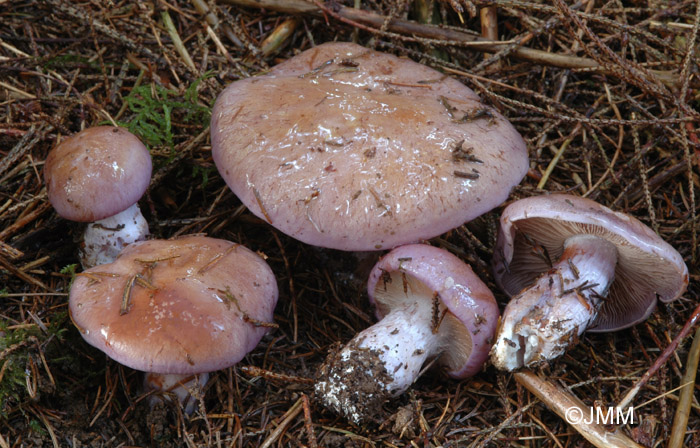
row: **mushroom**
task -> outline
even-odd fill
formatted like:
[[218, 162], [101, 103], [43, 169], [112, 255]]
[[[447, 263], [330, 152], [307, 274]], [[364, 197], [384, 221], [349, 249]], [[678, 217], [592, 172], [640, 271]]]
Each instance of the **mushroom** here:
[[589, 199], [563, 194], [526, 198], [512, 203], [504, 209], [493, 259], [493, 266], [496, 282], [507, 294], [514, 296], [507, 305], [491, 356], [494, 366], [504, 370], [512, 370], [525, 366], [530, 367], [560, 356], [585, 330], [599, 332], [623, 329], [645, 320], [653, 310], [658, 299], [667, 302], [677, 299], [684, 291], [688, 283], [688, 271], [680, 254], [645, 225], [631, 216], [611, 210]]
[[[203, 385], [208, 377], [207, 373], [234, 365], [256, 346], [272, 325], [273, 312], [278, 296], [276, 281], [271, 269], [260, 256], [239, 244], [202, 236], [188, 236], [170, 240], [153, 240], [133, 243], [126, 247], [113, 263], [97, 266], [78, 274], [71, 288], [69, 302], [71, 318], [85, 340], [125, 366], [147, 372], [146, 383], [149, 388], [166, 390], [195, 378]], [[185, 388], [177, 392], [182, 403], [190, 396]], [[186, 411], [191, 414], [194, 402], [189, 400]]]
[[58, 214], [68, 220], [90, 223], [85, 231], [81, 253], [81, 264], [86, 268], [113, 261], [124, 246], [144, 238], [148, 233], [148, 225], [141, 213], [137, 203], [149, 185], [152, 167], [150, 154], [145, 146], [139, 139], [124, 128], [108, 126], [99, 126], [86, 129], [64, 140], [50, 152], [45, 162], [44, 173], [49, 200]]
[[426, 360], [435, 359], [448, 370], [448, 375], [454, 378], [465, 378], [478, 373], [487, 358], [500, 313], [492, 293], [464, 262], [445, 250], [423, 244], [414, 244], [396, 248], [380, 259], [371, 272], [368, 287], [369, 300], [376, 308], [377, 323], [359, 333], [339, 351], [330, 355], [320, 370], [315, 387], [316, 394], [325, 405], [357, 424], [376, 414], [383, 402], [388, 398], [400, 395], [416, 380]]
[[265, 74], [231, 83], [218, 97], [212, 113], [211, 138], [214, 163], [230, 188], [253, 213], [295, 239], [317, 246], [352, 251], [373, 251], [426, 240], [452, 229], [496, 207], [506, 199], [512, 187], [520, 182], [529, 167], [525, 142], [509, 122], [494, 109], [482, 103], [474, 92], [454, 79], [418, 63], [368, 49], [355, 44], [334, 42], [319, 45], [280, 64]]

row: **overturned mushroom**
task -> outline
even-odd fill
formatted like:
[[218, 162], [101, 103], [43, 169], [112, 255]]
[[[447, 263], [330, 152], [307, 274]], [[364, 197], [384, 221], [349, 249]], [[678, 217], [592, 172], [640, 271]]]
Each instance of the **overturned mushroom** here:
[[482, 103], [474, 92], [456, 80], [423, 65], [349, 43], [326, 43], [301, 53], [263, 75], [234, 82], [221, 93], [214, 106], [211, 129], [212, 153], [216, 166], [230, 188], [252, 212], [286, 234], [310, 244], [337, 249], [361, 251], [386, 249], [435, 237], [494, 208], [506, 199], [512, 187], [520, 182], [528, 169], [526, 144], [510, 123], [494, 109]]
[[478, 372], [487, 358], [490, 345], [497, 324], [499, 313], [494, 297], [484, 283], [459, 259], [445, 250], [422, 244], [400, 246], [384, 256], [372, 270], [368, 284], [368, 294], [375, 308], [379, 322], [358, 334], [338, 352], [330, 355], [320, 370], [315, 389], [317, 395], [324, 405], [343, 415], [356, 424], [372, 417], [386, 399], [403, 393], [416, 379], [426, 360], [437, 358], [453, 378], [465, 378]]
[[148, 225], [141, 213], [137, 203], [148, 187], [150, 181], [152, 166], [151, 157], [146, 147], [139, 139], [124, 128], [108, 126], [99, 126], [86, 129], [66, 139], [51, 151], [45, 162], [44, 173], [49, 200], [58, 214], [68, 220], [90, 223], [85, 231], [81, 253], [81, 264], [86, 268], [113, 261], [124, 246], [144, 238], [148, 233]]
[[[262, 258], [243, 246], [222, 240], [199, 236], [190, 236], [172, 240], [155, 240], [134, 243], [125, 248], [114, 262], [89, 269], [78, 275], [71, 287], [69, 305], [72, 320], [87, 342], [105, 352], [108, 356], [126, 366], [147, 372], [146, 381], [148, 388], [175, 392], [183, 403], [190, 397], [186, 388], [177, 387], [195, 378], [203, 386], [210, 372], [234, 365], [255, 347], [271, 325], [278, 292], [274, 275]], [[186, 407], [188, 413], [193, 410], [193, 401], [188, 401]]]
[[513, 297], [506, 308], [491, 356], [493, 364], [500, 369], [512, 370], [525, 366], [532, 366], [559, 356], [585, 331], [610, 331], [629, 327], [647, 318], [656, 306], [657, 298], [665, 302], [675, 300], [684, 292], [688, 282], [688, 271], [679, 253], [640, 221], [626, 214], [615, 212], [591, 200], [569, 195], [557, 194], [519, 200], [506, 207], [501, 217], [499, 234], [493, 260], [495, 278], [500, 287]]

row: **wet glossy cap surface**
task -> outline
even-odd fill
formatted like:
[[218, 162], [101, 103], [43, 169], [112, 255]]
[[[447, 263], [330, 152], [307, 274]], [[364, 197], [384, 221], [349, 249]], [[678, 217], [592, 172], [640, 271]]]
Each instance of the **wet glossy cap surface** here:
[[657, 298], [665, 302], [676, 300], [685, 290], [688, 283], [688, 270], [680, 254], [645, 225], [634, 217], [614, 211], [591, 200], [571, 195], [554, 194], [527, 198], [512, 203], [505, 208], [501, 217], [499, 233], [493, 258], [494, 276], [500, 287], [509, 295], [514, 295], [532, 283], [539, 275], [550, 267], [541, 250], [534, 250], [533, 243], [544, 248], [549, 259], [556, 262], [562, 254], [564, 242], [568, 237], [579, 234], [592, 234], [606, 239], [617, 246], [618, 258], [614, 280], [609, 289], [607, 299], [603, 303], [594, 327], [589, 327], [588, 331], [608, 331], [628, 327], [646, 319], [656, 306]]
[[86, 129], [64, 140], [50, 152], [45, 162], [44, 174], [49, 200], [59, 215], [66, 219], [82, 222], [92, 222], [112, 216], [128, 208], [139, 200], [148, 187], [150, 181], [152, 166], [150, 154], [145, 146], [139, 139], [124, 128], [108, 126], [99, 126]]
[[268, 329], [264, 324], [271, 323], [278, 293], [276, 282], [272, 271], [262, 258], [245, 247], [228, 241], [200, 236], [191, 236], [173, 240], [156, 240], [134, 243], [125, 248], [114, 263], [94, 267], [77, 276], [71, 288], [69, 302], [71, 317], [85, 340], [122, 364], [138, 370], [160, 373], [193, 374], [213, 371], [233, 365], [256, 346]]
[[457, 322], [459, 328], [453, 329], [450, 333], [449, 347], [441, 357], [440, 362], [447, 366], [449, 375], [456, 378], [462, 378], [474, 375], [479, 372], [488, 357], [500, 314], [496, 301], [492, 293], [467, 264], [446, 250], [423, 244], [413, 244], [399, 247], [382, 257], [372, 270], [368, 282], [368, 293], [371, 303], [376, 306], [377, 317], [380, 319], [389, 312], [388, 306], [400, 306], [399, 303], [388, 304], [382, 301], [381, 290], [386, 289], [387, 274], [398, 272], [411, 276], [436, 294], [440, 301], [449, 311], [447, 319], [439, 317], [442, 321], [441, 325], [449, 325], [451, 320]]
[[309, 244], [345, 250], [376, 250], [431, 238], [487, 212], [505, 200], [513, 186], [519, 183], [528, 169], [526, 144], [508, 121], [491, 108], [482, 104], [476, 94], [458, 81], [418, 63], [348, 43], [326, 43], [309, 50], [277, 66], [265, 75], [234, 82], [221, 93], [213, 109], [211, 133], [213, 159], [230, 188], [252, 212], [287, 234]]

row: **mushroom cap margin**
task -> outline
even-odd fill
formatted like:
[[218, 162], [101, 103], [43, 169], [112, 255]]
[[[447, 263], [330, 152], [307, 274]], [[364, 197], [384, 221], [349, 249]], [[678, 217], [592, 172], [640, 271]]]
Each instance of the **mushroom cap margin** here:
[[[123, 250], [115, 262], [94, 267], [77, 276], [71, 288], [69, 302], [71, 318], [85, 340], [122, 364], [138, 370], [160, 373], [193, 374], [213, 371], [233, 365], [254, 348], [269, 328], [257, 324], [272, 322], [278, 291], [274, 275], [263, 258], [241, 245], [223, 240], [199, 236], [189, 236], [171, 240], [155, 240], [133, 243]], [[131, 282], [128, 312], [122, 313], [122, 301], [130, 281]], [[140, 274], [145, 282], [135, 280], [135, 274]], [[153, 269], [147, 268], [156, 259]]]
[[471, 352], [448, 356], [451, 364], [460, 359], [459, 365], [448, 365], [448, 375], [455, 378], [466, 378], [479, 372], [488, 357], [498, 323], [500, 314], [495, 298], [489, 289], [466, 263], [446, 250], [424, 244], [411, 244], [396, 248], [382, 257], [371, 271], [368, 283], [368, 292], [370, 303], [376, 307], [377, 318], [381, 319], [389, 310], [382, 310], [381, 304], [376, 303], [375, 291], [385, 272], [400, 272], [410, 275], [438, 294], [440, 300], [454, 317], [464, 326], [465, 332], [454, 335], [454, 337], [467, 336], [471, 341], [462, 341], [452, 344], [457, 347], [471, 347]]
[[[424, 65], [349, 43], [325, 43], [299, 54], [263, 75], [234, 82], [218, 96], [212, 115], [212, 154], [218, 170], [230, 188], [252, 212], [285, 233], [306, 243], [342, 250], [381, 250], [429, 239], [477, 217], [502, 203], [528, 170], [525, 141], [502, 115], [481, 103], [476, 94], [462, 83]], [[463, 117], [483, 111], [488, 116], [459, 122]], [[459, 143], [465, 150], [462, 160], [453, 153]]]
[[647, 226], [632, 216], [612, 210], [590, 199], [564, 194], [552, 194], [522, 199], [511, 203], [503, 211], [492, 262], [495, 280], [501, 289], [511, 296], [518, 293], [549, 267], [542, 258], [531, 253], [524, 238], [518, 236], [518, 229], [527, 233], [530, 238], [545, 247], [552, 261], [557, 261], [562, 252], [563, 242], [569, 236], [580, 233], [600, 236], [615, 244], [618, 249], [618, 261], [614, 280], [608, 292], [608, 299], [602, 305], [596, 324], [586, 331], [599, 332], [623, 329], [645, 320], [654, 311], [657, 297], [664, 302], [675, 300], [685, 291], [688, 283], [688, 271], [681, 255]]
[[88, 128], [65, 139], [49, 153], [44, 166], [44, 175], [49, 200], [58, 214], [66, 219], [79, 222], [92, 222], [112, 216], [128, 208], [137, 202], [149, 186], [152, 169], [151, 155], [145, 145], [134, 135], [124, 128], [109, 126], [98, 126]]

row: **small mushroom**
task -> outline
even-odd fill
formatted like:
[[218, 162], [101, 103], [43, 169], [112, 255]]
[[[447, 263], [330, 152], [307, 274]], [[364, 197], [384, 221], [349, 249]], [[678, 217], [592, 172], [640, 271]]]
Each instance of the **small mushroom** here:
[[348, 43], [322, 43], [280, 64], [265, 74], [231, 83], [218, 97], [212, 113], [211, 137], [213, 159], [224, 180], [250, 211], [283, 232], [311, 245], [351, 251], [375, 251], [432, 238], [483, 214], [503, 202], [528, 171], [527, 150], [523, 139], [508, 121], [494, 109], [482, 103], [471, 89], [442, 73], [415, 62]]
[[514, 296], [506, 307], [491, 357], [494, 365], [502, 370], [512, 370], [525, 366], [530, 367], [558, 357], [586, 330], [600, 332], [626, 328], [646, 319], [656, 306], [657, 298], [665, 302], [675, 300], [684, 292], [688, 282], [688, 270], [680, 254], [645, 225], [631, 216], [614, 211], [588, 199], [562, 194], [526, 198], [515, 202], [504, 209], [493, 259], [494, 275], [498, 284], [507, 294]]
[[151, 157], [146, 147], [139, 139], [124, 128], [108, 126], [99, 126], [86, 129], [64, 140], [50, 152], [45, 162], [44, 173], [49, 200], [58, 214], [68, 220], [90, 223], [85, 231], [81, 256], [82, 266], [86, 268], [113, 261], [124, 246], [144, 238], [148, 233], [148, 225], [141, 213], [137, 203], [148, 187], [150, 181], [152, 166]]
[[[146, 372], [146, 386], [166, 391], [195, 377], [202, 386], [206, 382], [207, 373], [234, 365], [256, 346], [272, 325], [273, 313], [279, 291], [272, 271], [262, 258], [242, 245], [223, 240], [199, 236], [190, 236], [171, 240], [154, 240], [134, 243], [127, 246], [113, 263], [97, 266], [78, 274], [70, 290], [69, 308], [72, 319], [86, 341], [123, 365]], [[185, 387], [176, 391], [182, 403], [190, 396]], [[191, 414], [194, 401], [188, 400], [186, 411]]]
[[377, 323], [359, 333], [339, 351], [330, 355], [320, 370], [315, 389], [316, 394], [324, 405], [343, 415], [354, 423], [359, 423], [376, 415], [382, 403], [388, 398], [400, 395], [416, 380], [426, 360], [437, 358], [452, 378], [463, 378], [477, 374], [487, 357], [499, 317], [497, 304], [491, 292], [466, 264], [445, 250], [423, 244], [397, 247], [380, 259], [371, 272], [368, 284], [368, 292], [371, 303], [376, 307]]

